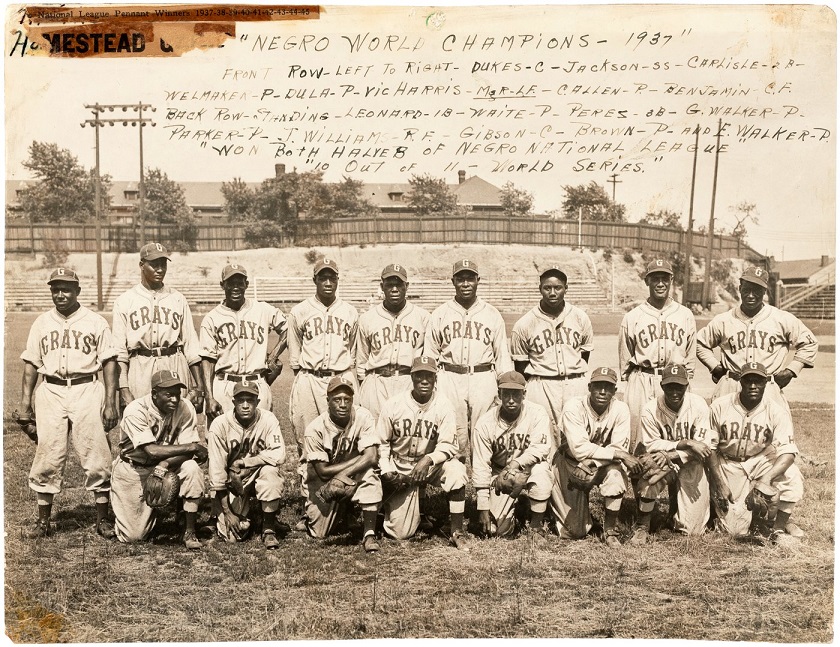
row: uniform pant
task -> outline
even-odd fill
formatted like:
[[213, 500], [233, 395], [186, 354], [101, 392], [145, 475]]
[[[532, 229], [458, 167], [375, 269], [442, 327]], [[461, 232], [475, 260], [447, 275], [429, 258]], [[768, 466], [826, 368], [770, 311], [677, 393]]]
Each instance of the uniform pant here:
[[410, 375], [396, 375], [388, 377], [371, 373], [366, 374], [359, 390], [358, 404], [372, 413], [376, 421], [384, 403], [393, 396], [405, 391], [412, 389], [412, 381]]
[[[583, 539], [592, 527], [592, 523], [589, 507], [589, 492], [568, 489], [569, 474], [578, 463], [557, 451], [552, 467], [554, 480], [550, 502], [550, 507], [559, 536], [564, 539]], [[595, 461], [599, 464], [594, 481], [596, 486], [600, 486], [600, 491], [605, 500], [605, 507], [612, 511], [619, 511], [622, 499], [627, 489], [627, 482], [625, 473], [619, 462]]]
[[192, 388], [192, 381], [188, 363], [183, 352], [178, 352], [173, 355], [157, 357], [155, 356], [149, 357], [138, 355], [131, 356], [129, 360], [128, 379], [128, 386], [134, 398], [139, 398], [151, 392], [151, 378], [154, 373], [161, 370], [170, 370], [175, 371], [188, 387]]
[[[727, 373], [716, 385], [713, 395], [713, 400], [732, 393], [740, 392], [740, 381], [732, 379]], [[770, 399], [781, 405], [784, 409], [790, 412], [790, 408], [786, 398], [783, 393], [778, 384], [772, 379], [768, 381], [763, 397]]]
[[[237, 383], [232, 381], [227, 380], [218, 375], [213, 378], [212, 389], [213, 398], [220, 403], [224, 412], [227, 412], [233, 409], [233, 390]], [[268, 411], [272, 411], [272, 395], [270, 387], [263, 377], [259, 377], [255, 382], [259, 388], [259, 400], [258, 407]]]
[[[143, 499], [143, 490], [145, 482], [154, 469], [155, 465], [144, 467], [131, 465], [118, 457], [113, 463], [111, 502], [115, 517], [115, 527], [119, 541], [129, 543], [147, 539], [156, 525], [159, 515], [158, 510], [165, 514], [165, 509], [153, 509], [147, 505]], [[198, 464], [193, 460], [186, 460], [179, 468], [177, 472], [180, 482], [179, 496], [188, 499], [200, 499], [204, 493], [204, 475]]]
[[29, 475], [29, 486], [35, 492], [57, 494], [62, 490], [70, 437], [85, 475], [85, 490], [106, 492], [110, 489], [111, 473], [111, 453], [101, 416], [104, 405], [105, 387], [99, 380], [72, 386], [62, 386], [41, 382], [34, 394], [34, 407], [37, 423], [38, 443]]
[[[772, 469], [776, 456], [759, 455], [742, 462], [734, 461], [721, 456], [720, 463], [735, 502], [728, 505], [728, 510], [725, 514], [715, 502], [716, 511], [718, 516], [720, 529], [732, 535], [744, 535], [748, 533], [752, 519], [752, 512], [746, 508], [745, 501], [754, 480], [758, 480]], [[780, 491], [779, 511], [791, 513], [795, 505], [804, 496], [804, 479], [797, 465], [791, 465], [782, 476], [773, 481], [773, 485]]]
[[[245, 488], [244, 494], [240, 497], [228, 491], [228, 504], [231, 511], [242, 521], [247, 520], [250, 512], [250, 500], [252, 496], [256, 496], [257, 500], [263, 503], [278, 502], [282, 496], [284, 488], [284, 480], [280, 473], [280, 467], [272, 465], [264, 465], [252, 472], [243, 484]], [[217, 521], [217, 532], [225, 541], [232, 542], [237, 541], [237, 537], [229, 530], [224, 514], [219, 514]], [[276, 512], [277, 508], [267, 511], [264, 505], [263, 510], [267, 512]]]
[[[305, 458], [302, 453], [304, 433], [307, 426], [321, 414], [327, 410], [326, 389], [332, 377], [320, 377], [300, 369], [295, 377], [292, 386], [290, 396], [290, 419], [294, 429], [296, 442], [301, 459]], [[357, 381], [353, 371], [349, 370], [342, 374], [355, 385]]]
[[634, 370], [629, 374], [623, 400], [628, 406], [630, 412], [631, 428], [629, 447], [628, 452], [633, 454], [637, 446], [641, 441], [640, 417], [646, 403], [655, 399], [663, 393], [661, 386], [661, 376], [647, 373], [638, 370]]
[[[405, 486], [389, 492], [383, 501], [384, 521], [384, 531], [390, 536], [399, 540], [404, 540], [413, 536], [419, 527], [420, 519], [420, 486]], [[454, 458], [434, 467], [433, 476], [427, 483], [440, 487], [444, 492], [448, 493], [465, 487], [467, 482], [466, 465]], [[409, 474], [413, 469], [415, 464], [404, 464], [394, 461], [398, 473]]]
[[[505, 493], [496, 494], [495, 488], [490, 487], [490, 517], [496, 529], [495, 536], [508, 536], [513, 534], [515, 530], [515, 515], [516, 499]], [[545, 502], [550, 498], [553, 484], [551, 469], [547, 462], [541, 462], [532, 466], [527, 483], [520, 496], [528, 498], [531, 502]], [[493, 467], [493, 476], [502, 472], [502, 468]]]
[[379, 475], [374, 467], [368, 468], [363, 474], [352, 477], [358, 484], [351, 498], [340, 501], [325, 503], [316, 496], [317, 492], [327, 481], [320, 479], [312, 466], [308, 465], [303, 486], [306, 498], [305, 510], [307, 527], [311, 536], [318, 538], [323, 538], [329, 535], [334, 529], [337, 522], [346, 511], [348, 503], [353, 502], [363, 505], [378, 504], [382, 499], [382, 488]]
[[[710, 515], [710, 488], [703, 464], [696, 460], [690, 460], [682, 465], [678, 473], [677, 506], [677, 512], [675, 516], [675, 529], [679, 532], [689, 535], [696, 535], [703, 534]], [[664, 493], [668, 494], [668, 485], [664, 478], [652, 486], [643, 477], [639, 482], [639, 494], [642, 499], [655, 500]], [[650, 511], [642, 509], [644, 503], [640, 502], [640, 509], [643, 513]]]
[[545, 408], [553, 424], [553, 437], [554, 443], [559, 445], [562, 411], [568, 401], [588, 394], [588, 382], [585, 375], [567, 380], [558, 380], [546, 379], [535, 376], [530, 376], [527, 383], [526, 400], [539, 404]]
[[437, 374], [437, 392], [444, 394], [452, 403], [456, 414], [457, 438], [460, 456], [471, 457], [471, 432], [480, 417], [489, 410], [497, 396], [498, 389], [495, 372], [491, 371], [471, 374], [459, 374], [440, 369]]

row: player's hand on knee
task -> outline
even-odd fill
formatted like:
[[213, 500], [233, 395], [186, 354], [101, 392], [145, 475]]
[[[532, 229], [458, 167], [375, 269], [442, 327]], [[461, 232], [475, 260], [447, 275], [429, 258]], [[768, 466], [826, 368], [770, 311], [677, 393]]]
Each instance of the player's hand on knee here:
[[775, 375], [773, 379], [780, 388], [783, 389], [788, 386], [788, 385], [795, 376], [795, 375], [792, 371], [788, 369], [784, 369]]
[[207, 448], [203, 445], [197, 442], [193, 442], [191, 445], [190, 450], [192, 453], [192, 458], [196, 463], [201, 464], [207, 461], [208, 457], [208, 452]]
[[425, 483], [429, 475], [429, 470], [433, 464], [431, 459], [427, 454], [416, 464], [409, 476], [410, 482], [413, 484], [420, 484]]
[[717, 384], [728, 372], [726, 368], [721, 364], [720, 364], [711, 371], [711, 375], [713, 383]]
[[479, 527], [481, 532], [484, 537], [491, 537], [493, 534], [492, 522], [490, 516], [489, 510], [480, 510], [478, 518]]
[[683, 449], [694, 455], [699, 461], [704, 461], [711, 455], [712, 451], [711, 447], [702, 442], [690, 439], [685, 439], [687, 440], [680, 441], [681, 445], [678, 445], [678, 449]]
[[626, 451], [620, 450], [616, 450], [615, 454], [615, 458], [623, 463], [631, 475], [640, 475], [643, 468], [641, 462], [635, 457]]

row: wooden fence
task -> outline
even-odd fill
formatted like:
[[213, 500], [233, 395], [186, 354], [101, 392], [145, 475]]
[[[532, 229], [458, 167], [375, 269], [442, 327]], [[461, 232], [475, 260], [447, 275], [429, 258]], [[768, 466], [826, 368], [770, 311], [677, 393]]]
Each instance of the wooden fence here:
[[[579, 241], [583, 247], [642, 250], [665, 253], [684, 249], [686, 232], [637, 223], [613, 223], [597, 221], [583, 221], [579, 233], [577, 221], [552, 219], [544, 217], [518, 218], [473, 213], [463, 217], [408, 218], [400, 215], [387, 215], [378, 217], [328, 220], [299, 220], [296, 235], [283, 241], [282, 246], [331, 246], [409, 243], [474, 244], [528, 244], [576, 247]], [[95, 227], [91, 224], [56, 225], [48, 224], [21, 224], [11, 221], [6, 224], [6, 253], [42, 252], [58, 248], [71, 252], [95, 252]], [[244, 223], [199, 223], [194, 251], [235, 251], [247, 248]], [[138, 252], [140, 239], [139, 231], [130, 225], [111, 224], [103, 227], [102, 252]], [[762, 261], [763, 256], [734, 237], [716, 234], [713, 239], [714, 257], [738, 257], [753, 262]], [[178, 249], [177, 228], [171, 224], [146, 227], [146, 241], [158, 241]], [[703, 256], [708, 237], [695, 232], [692, 240], [695, 256]]]

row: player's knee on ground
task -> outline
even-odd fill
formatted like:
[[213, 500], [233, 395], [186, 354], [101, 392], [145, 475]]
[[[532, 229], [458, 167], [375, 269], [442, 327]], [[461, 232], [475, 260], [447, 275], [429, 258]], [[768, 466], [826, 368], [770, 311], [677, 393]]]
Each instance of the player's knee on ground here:
[[258, 474], [255, 481], [255, 493], [258, 500], [263, 501], [271, 501], [282, 497], [284, 486], [284, 480], [280, 473], [278, 466], [270, 465], [263, 465], [259, 470]]
[[467, 481], [467, 473], [466, 466], [461, 462], [456, 459], [449, 459], [442, 464], [440, 479], [440, 486], [444, 492], [452, 492], [466, 487]]
[[180, 481], [180, 486], [179, 495], [184, 498], [192, 498], [197, 499], [202, 497], [204, 493], [205, 480], [204, 475], [198, 463], [191, 459], [184, 462], [179, 469], [177, 473]]
[[529, 499], [537, 501], [545, 501], [550, 498], [553, 485], [553, 479], [550, 467], [547, 462], [536, 463], [532, 468], [527, 482], [528, 486], [527, 493]]

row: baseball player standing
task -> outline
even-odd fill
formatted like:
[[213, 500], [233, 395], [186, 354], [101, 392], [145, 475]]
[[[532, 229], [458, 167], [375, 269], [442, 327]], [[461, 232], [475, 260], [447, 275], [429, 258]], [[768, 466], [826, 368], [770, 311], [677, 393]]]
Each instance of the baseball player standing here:
[[645, 282], [649, 289], [649, 298], [624, 315], [619, 332], [619, 373], [627, 382], [624, 399], [630, 409], [631, 421], [630, 452], [634, 452], [640, 440], [639, 419], [645, 403], [661, 395], [660, 379], [667, 364], [680, 364], [685, 366], [689, 378], [693, 377], [696, 351], [696, 322], [690, 310], [673, 300], [670, 296], [673, 274], [671, 262], [657, 258], [647, 265]]
[[548, 461], [553, 449], [552, 430], [547, 412], [541, 405], [525, 401], [527, 380], [519, 373], [513, 371], [501, 374], [498, 380], [499, 402], [479, 419], [472, 436], [472, 453], [473, 483], [476, 490], [479, 524], [485, 536], [510, 536], [516, 528], [515, 509], [517, 500], [493, 487], [494, 479], [505, 469], [527, 473], [527, 482], [521, 493], [528, 498], [530, 511], [529, 528], [534, 531], [542, 532], [544, 516], [552, 488], [552, 477]]
[[511, 336], [511, 356], [517, 371], [528, 378], [526, 397], [529, 401], [542, 405], [549, 413], [555, 426], [559, 427], [563, 405], [572, 398], [584, 397], [587, 392], [585, 375], [590, 354], [593, 349], [594, 334], [590, 319], [584, 311], [564, 301], [567, 288], [567, 276], [559, 267], [553, 266], [540, 274], [539, 283], [541, 298], [540, 303], [515, 323]]
[[[284, 481], [279, 471], [285, 459], [285, 446], [278, 420], [270, 411], [259, 408], [261, 389], [257, 382], [244, 381], [233, 384], [233, 409], [215, 418], [209, 428], [207, 437], [209, 458], [208, 469], [210, 488], [215, 497], [215, 509], [218, 514], [216, 528], [220, 536], [229, 542], [242, 540], [250, 527], [250, 497], [254, 495], [260, 502], [262, 513], [262, 541], [266, 549], [277, 549], [280, 545], [276, 535], [276, 515], [283, 491]], [[237, 478], [238, 482], [235, 486], [231, 475]]]
[[591, 487], [599, 484], [605, 507], [604, 540], [608, 547], [620, 546], [617, 522], [622, 500], [627, 488], [626, 470], [632, 473], [638, 472], [640, 465], [638, 460], [628, 452], [630, 431], [630, 415], [626, 403], [614, 399], [618, 378], [614, 370], [604, 367], [594, 370], [590, 379], [588, 397], [570, 400], [562, 413], [562, 433], [564, 442], [555, 454], [553, 470], [554, 481], [550, 503], [559, 536], [565, 539], [582, 539], [591, 530], [592, 522], [589, 510], [589, 491], [570, 487], [570, 475], [580, 462], [592, 473]]
[[766, 368], [761, 363], [751, 362], [739, 367], [740, 392], [730, 393], [714, 400], [710, 408], [711, 447], [713, 451], [709, 459], [710, 471], [715, 492], [713, 499], [721, 529], [733, 535], [745, 535], [749, 531], [754, 515], [746, 506], [747, 497], [760, 483], [778, 491], [778, 499], [774, 504], [776, 511], [771, 530], [770, 538], [773, 543], [797, 543], [798, 535], [786, 531], [794, 506], [803, 498], [804, 484], [802, 474], [794, 462], [798, 449], [794, 440], [793, 425], [789, 410], [771, 398], [764, 397], [769, 378]]
[[[787, 408], [787, 401], [782, 391], [803, 369], [813, 367], [819, 345], [809, 329], [794, 315], [763, 302], [768, 283], [766, 270], [756, 267], [747, 267], [740, 278], [739, 289], [741, 301], [739, 306], [714, 317], [708, 325], [699, 331], [697, 338], [697, 357], [709, 370], [716, 385], [713, 398], [717, 398], [738, 390], [740, 377], [738, 371], [742, 365], [752, 362], [763, 363], [771, 377], [764, 395]], [[788, 363], [787, 356], [790, 349], [795, 351], [794, 357]], [[720, 361], [713, 351], [716, 347], [720, 349]]]
[[470, 431], [492, 404], [497, 394], [496, 379], [497, 375], [514, 369], [509, 351], [504, 321], [497, 309], [477, 296], [477, 290], [480, 279], [477, 264], [465, 259], [454, 264], [452, 278], [455, 294], [454, 298], [435, 309], [430, 318], [425, 337], [424, 354], [433, 358], [438, 362], [441, 371], [438, 375], [438, 389], [452, 401], [456, 413], [458, 457], [465, 461], [470, 452]]
[[[673, 364], [666, 367], [661, 381], [662, 395], [645, 404], [641, 417], [641, 441], [647, 453], [655, 457], [660, 466], [677, 465], [677, 491], [676, 502], [671, 501], [671, 508], [675, 511], [674, 526], [677, 531], [689, 535], [703, 534], [709, 518], [710, 493], [704, 463], [711, 453], [711, 435], [709, 429], [709, 409], [703, 397], [688, 392], [689, 380], [685, 366]], [[653, 484], [643, 477], [639, 480], [639, 516], [629, 544], [646, 544], [650, 537], [650, 522], [656, 499], [668, 489], [665, 478]]]
[[430, 316], [426, 310], [406, 301], [406, 295], [409, 285], [405, 266], [391, 263], [382, 270], [380, 286], [384, 296], [383, 302], [371, 308], [360, 316], [356, 350], [356, 370], [360, 384], [359, 403], [377, 418], [384, 402], [395, 394], [411, 388], [410, 372], [413, 359], [422, 355], [425, 331]]
[[[51, 272], [48, 282], [55, 309], [38, 316], [30, 330], [25, 350], [21, 355], [24, 365], [20, 403], [14, 418], [31, 420], [37, 414], [37, 446], [29, 477], [29, 486], [37, 494], [38, 520], [26, 534], [31, 538], [50, 536], [52, 529], [50, 520], [54, 496], [62, 490], [69, 441], [71, 437], [85, 476], [85, 489], [94, 493], [96, 510], [96, 532], [109, 540], [115, 536], [112, 523], [107, 519], [109, 492], [111, 485], [111, 454], [106, 431], [118, 423], [118, 413], [116, 408], [117, 352], [110, 330], [104, 318], [78, 303], [81, 290], [77, 274], [71, 269], [60, 267]], [[35, 388], [39, 374], [44, 380]], [[101, 368], [103, 382], [96, 375]]]
[[184, 499], [185, 527], [183, 542], [188, 549], [195, 550], [202, 548], [195, 531], [198, 503], [204, 492], [204, 475], [199, 465], [208, 459], [207, 449], [199, 443], [195, 408], [189, 400], [181, 398], [186, 384], [176, 371], [162, 370], [154, 373], [150, 381], [151, 393], [134, 400], [126, 407], [120, 426], [119, 456], [114, 460], [112, 482], [112, 504], [116, 520], [116, 534], [121, 542], [131, 543], [147, 539], [157, 523], [159, 513], [145, 503], [143, 493], [145, 482], [156, 466], [161, 466], [177, 474], [180, 482], [179, 496]]
[[469, 552], [463, 528], [467, 475], [465, 465], [455, 457], [458, 452], [455, 417], [452, 403], [435, 386], [438, 373], [437, 361], [425, 356], [414, 359], [411, 370], [412, 390], [397, 394], [384, 404], [377, 423], [377, 433], [379, 445], [379, 463], [383, 488], [384, 530], [390, 536], [400, 540], [408, 539], [416, 533], [420, 523], [420, 487], [427, 484], [437, 485], [447, 494], [450, 516], [450, 543], [458, 549]]
[[126, 405], [134, 399], [149, 393], [151, 378], [155, 372], [165, 369], [176, 371], [186, 382], [191, 373], [196, 388], [189, 391], [188, 396], [198, 411], [203, 410], [204, 388], [201, 367], [200, 347], [187, 300], [178, 290], [163, 286], [170, 258], [168, 250], [159, 243], [148, 243], [140, 249], [141, 282], [117, 298], [114, 303], [112, 324], [115, 342], [119, 352], [117, 359], [120, 367], [119, 388], [121, 402]]
[[259, 389], [259, 406], [271, 412], [272, 404], [271, 383], [279, 375], [278, 371], [269, 372], [267, 365], [269, 333], [273, 331], [279, 336], [279, 342], [271, 352], [271, 357], [278, 357], [286, 347], [286, 319], [279, 309], [267, 303], [246, 298], [246, 293], [249, 283], [246, 269], [237, 263], [223, 267], [220, 284], [225, 294], [223, 302], [212, 309], [202, 320], [199, 334], [204, 382], [208, 387], [206, 410], [209, 420], [233, 408], [233, 392], [235, 385], [248, 381], [256, 384]]

